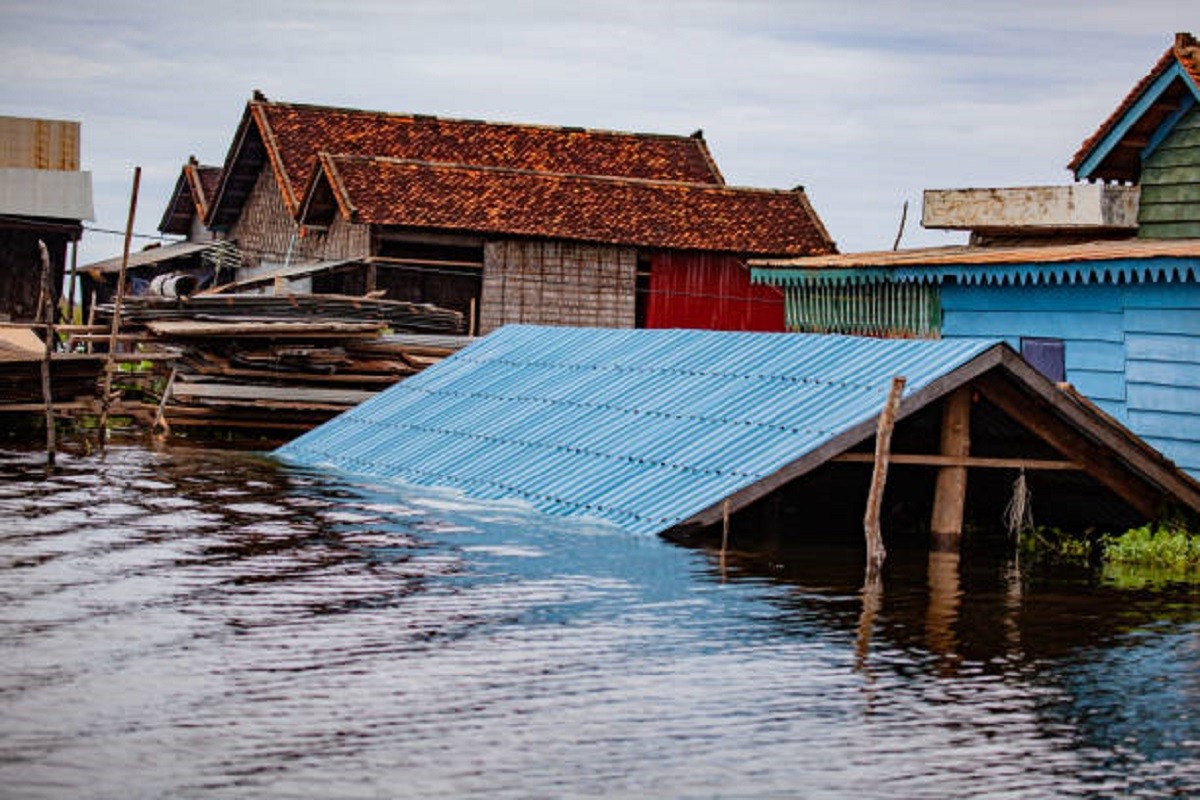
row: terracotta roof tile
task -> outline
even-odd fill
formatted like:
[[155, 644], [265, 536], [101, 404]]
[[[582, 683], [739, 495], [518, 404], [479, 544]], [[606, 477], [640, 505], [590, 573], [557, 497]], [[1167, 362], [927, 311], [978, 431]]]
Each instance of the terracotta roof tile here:
[[198, 216], [204, 220], [217, 191], [222, 171], [221, 167], [200, 164], [193, 156], [184, 164], [159, 227], [161, 232], [185, 235], [189, 233], [193, 217]]
[[[309, 182], [308, 201], [332, 187], [341, 212], [359, 223], [578, 240], [615, 244], [749, 254], [796, 255], [834, 252], [834, 246], [801, 190], [787, 191], [740, 188], [692, 183], [549, 173], [536, 171], [394, 159], [321, 154], [320, 165]], [[313, 222], [311, 213], [301, 219]]]
[[702, 138], [462, 120], [254, 100], [248, 106], [259, 127], [285, 194], [293, 210], [320, 151], [564, 173], [600, 175], [720, 184], [724, 182]]
[[[1176, 36], [1175, 42], [1166, 50], [1147, 75], [1138, 82], [1112, 113], [1088, 139], [1079, 148], [1068, 165], [1068, 169], [1076, 173], [1094, 149], [1135, 105], [1146, 90], [1173, 64], [1178, 63], [1200, 89], [1200, 42], [1189, 33], [1181, 33]], [[1112, 174], [1097, 174], [1095, 178], [1133, 180], [1138, 176], [1129, 174], [1129, 168], [1111, 170]]]

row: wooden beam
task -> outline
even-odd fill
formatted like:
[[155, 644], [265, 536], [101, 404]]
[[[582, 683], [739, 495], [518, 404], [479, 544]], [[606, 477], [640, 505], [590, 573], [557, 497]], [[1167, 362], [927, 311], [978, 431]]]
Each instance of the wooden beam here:
[[[1079, 471], [1084, 469], [1083, 465], [1075, 461], [1065, 460], [1027, 459], [1019, 458], [963, 457], [943, 455], [908, 454], [893, 454], [888, 458], [892, 464], [911, 466], [980, 468], [1041, 470], [1052, 471]], [[872, 453], [852, 452], [840, 455], [830, 460], [835, 462], [848, 463], [873, 463], [874, 457]]]
[[1058, 418], [1048, 406], [998, 375], [985, 375], [975, 383], [982, 394], [1002, 411], [1067, 457], [1084, 465], [1084, 472], [1115, 493], [1136, 510], [1148, 518], [1153, 518], [1160, 510], [1162, 496], [1154, 487], [1137, 478], [1111, 450], [1086, 437]]
[[[960, 548], [967, 487], [967, 468], [963, 466], [945, 466], [940, 468], [937, 476], [931, 524], [932, 544], [936, 551], [956, 552]], [[964, 459], [969, 455], [970, 443], [970, 411], [972, 392], [969, 386], [962, 386], [949, 395], [943, 403], [941, 435], [941, 453], [953, 459]]]

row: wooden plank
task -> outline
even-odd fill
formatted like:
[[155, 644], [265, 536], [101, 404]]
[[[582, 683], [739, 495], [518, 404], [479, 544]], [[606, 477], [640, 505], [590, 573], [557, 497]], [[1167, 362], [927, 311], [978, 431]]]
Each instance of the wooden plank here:
[[[968, 472], [965, 466], [948, 466], [940, 468], [937, 477], [931, 523], [932, 544], [936, 551], [953, 552], [960, 549], [967, 487]], [[970, 414], [972, 395], [971, 387], [965, 386], [957, 389], [944, 400], [941, 430], [941, 454], [952, 458], [963, 459], [969, 455], [970, 445]]]
[[1200, 411], [1200, 389], [1181, 387], [1164, 386], [1149, 384], [1131, 384], [1128, 388], [1127, 404], [1130, 411], [1148, 409], [1192, 415], [1194, 420]]
[[1119, 313], [1059, 310], [1053, 313], [1042, 311], [1000, 311], [981, 313], [981, 310], [953, 311], [946, 309], [942, 329], [944, 338], [975, 337], [979, 338], [1015, 336], [1057, 338], [1070, 342], [1081, 340], [1120, 343], [1124, 337], [1123, 315]]
[[[893, 453], [888, 457], [891, 464], [913, 466], [942, 467], [955, 466], [967, 468], [1004, 469], [1021, 469], [1055, 471], [1076, 471], [1084, 469], [1080, 463], [1068, 460], [976, 457], [972, 456], [962, 457], [950, 455], [898, 454]], [[872, 453], [858, 452], [849, 452], [835, 457], [830, 461], [848, 463], [874, 463], [874, 457]]]
[[173, 395], [178, 399], [246, 400], [264, 402], [317, 402], [341, 405], [355, 405], [375, 396], [376, 392], [344, 389], [333, 389], [290, 385], [276, 386], [187, 382], [181, 374], [175, 385]]
[[1169, 333], [1136, 333], [1132, 332], [1127, 335], [1126, 348], [1129, 360], [1155, 360], [1173, 362], [1200, 363], [1200, 337], [1175, 336]]
[[1116, 285], [1092, 284], [1083, 288], [1077, 285], [996, 286], [954, 285], [943, 287], [941, 294], [942, 307], [947, 311], [975, 311], [1020, 313], [1041, 312], [1088, 312], [1120, 313], [1122, 309], [1122, 288]]
[[[1167, 387], [1200, 388], [1200, 362], [1179, 362], [1131, 360], [1128, 367], [1127, 380], [1129, 384], [1155, 384]], [[1195, 410], [1200, 416], [1200, 406]], [[1200, 437], [1200, 427], [1196, 433]]]
[[1121, 403], [1125, 402], [1127, 394], [1127, 383], [1126, 376], [1121, 372], [1109, 372], [1081, 369], [1067, 370], [1066, 379], [1074, 385], [1085, 395], [1091, 398]]

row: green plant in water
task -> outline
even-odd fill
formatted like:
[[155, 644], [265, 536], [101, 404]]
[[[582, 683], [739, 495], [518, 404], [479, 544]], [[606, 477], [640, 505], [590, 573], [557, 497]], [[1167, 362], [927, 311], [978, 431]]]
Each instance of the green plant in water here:
[[1089, 563], [1097, 553], [1097, 539], [1090, 530], [1080, 535], [1072, 534], [1051, 526], [1035, 526], [1021, 531], [1019, 539], [1020, 548], [1027, 555], [1040, 559], [1057, 562]]
[[1200, 568], [1200, 534], [1191, 532], [1182, 522], [1173, 520], [1131, 529], [1117, 537], [1105, 537], [1103, 544], [1105, 562], [1119, 564], [1142, 564], [1173, 568]]

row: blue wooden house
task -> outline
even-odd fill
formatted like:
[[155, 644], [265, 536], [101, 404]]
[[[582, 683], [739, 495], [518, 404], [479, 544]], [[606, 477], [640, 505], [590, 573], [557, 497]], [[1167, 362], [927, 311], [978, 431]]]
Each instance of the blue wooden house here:
[[[784, 289], [788, 329], [881, 336], [1005, 340], [1051, 379], [1068, 383], [1196, 477], [1200, 477], [1200, 103], [1200, 41], [1180, 33], [1172, 46], [1076, 154], [1069, 166], [1079, 181], [1103, 182], [1109, 186], [1050, 187], [1072, 193], [1061, 218], [1044, 201], [1015, 208], [1003, 202], [1041, 190], [969, 190], [955, 201], [973, 240], [968, 246], [855, 254], [754, 263], [754, 279]], [[1133, 215], [1128, 221], [1111, 217], [1111, 193], [1097, 193], [1095, 218], [1079, 221], [1077, 197], [1084, 189], [1117, 189], [1133, 199]], [[930, 223], [930, 193], [926, 193], [926, 226], [955, 227]], [[981, 196], [994, 205], [981, 211]]]

